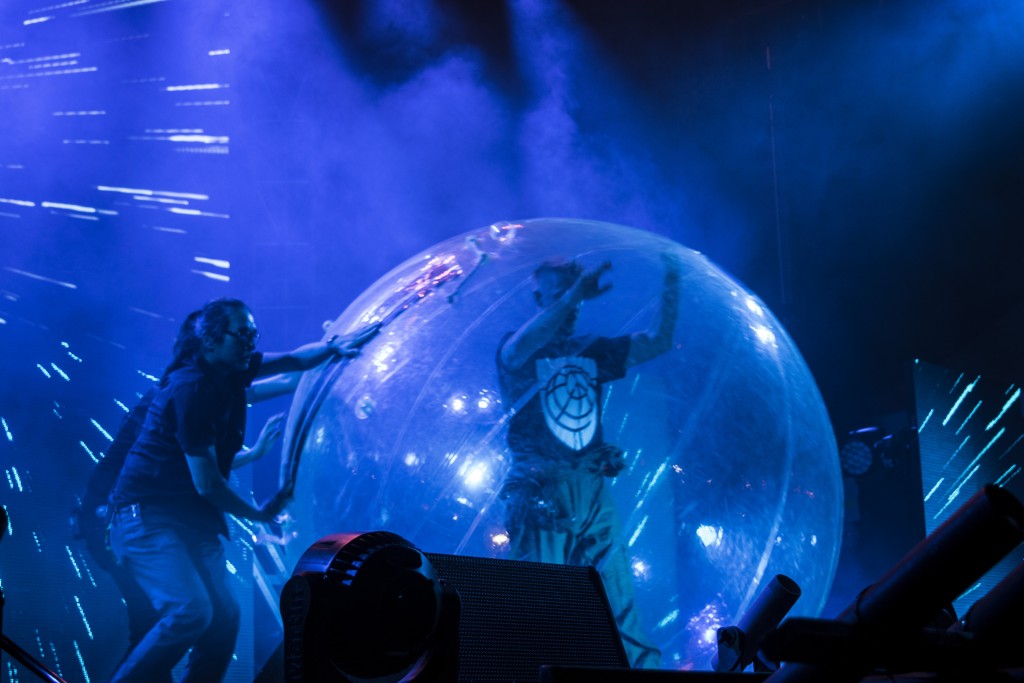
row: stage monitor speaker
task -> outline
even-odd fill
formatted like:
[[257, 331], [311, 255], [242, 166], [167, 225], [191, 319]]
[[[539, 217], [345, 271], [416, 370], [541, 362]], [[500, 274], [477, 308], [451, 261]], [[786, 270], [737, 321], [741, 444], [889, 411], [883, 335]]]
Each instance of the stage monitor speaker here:
[[552, 665], [621, 668], [629, 666], [600, 576], [594, 568], [428, 553], [424, 553], [446, 586], [458, 592], [461, 605], [458, 633], [458, 681], [479, 683], [539, 681], [540, 665]]

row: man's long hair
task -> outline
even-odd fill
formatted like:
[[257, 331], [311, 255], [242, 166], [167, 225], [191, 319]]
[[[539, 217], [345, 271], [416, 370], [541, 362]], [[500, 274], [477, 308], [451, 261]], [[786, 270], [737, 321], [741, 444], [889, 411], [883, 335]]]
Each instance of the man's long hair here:
[[241, 300], [232, 298], [218, 298], [209, 302], [199, 309], [188, 314], [181, 326], [174, 344], [172, 360], [163, 373], [163, 381], [173, 372], [199, 353], [204, 339], [216, 343], [223, 338], [229, 327], [231, 313], [237, 310], [249, 308]]

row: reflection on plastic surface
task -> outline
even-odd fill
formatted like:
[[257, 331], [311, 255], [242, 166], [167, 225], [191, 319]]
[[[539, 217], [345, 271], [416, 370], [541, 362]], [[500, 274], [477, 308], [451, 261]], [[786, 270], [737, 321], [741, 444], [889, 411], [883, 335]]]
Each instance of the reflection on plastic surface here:
[[546, 259], [576, 259], [586, 268], [610, 260], [612, 289], [582, 306], [578, 332], [610, 336], [645, 331], [658, 311], [665, 251], [677, 255], [683, 273], [673, 349], [604, 387], [602, 416], [606, 440], [624, 450], [625, 467], [617, 477], [606, 479], [614, 499], [640, 617], [650, 639], [661, 649], [664, 668], [709, 668], [716, 627], [735, 623], [759, 592], [760, 583], [780, 573], [792, 577], [804, 591], [792, 615], [818, 615], [827, 595], [838, 555], [842, 504], [838, 459], [832, 431], [817, 388], [798, 350], [765, 305], [698, 253], [654, 234], [598, 222], [541, 219], [498, 224], [442, 243], [394, 269], [363, 294], [326, 331], [327, 336], [371, 336], [359, 355], [312, 397], [318, 373], [306, 373], [297, 392], [286, 433], [286, 445], [301, 454], [295, 501], [290, 509], [298, 536], [291, 550], [293, 561], [315, 540], [328, 533], [389, 530], [429, 552], [508, 557], [510, 542], [501, 490], [512, 459], [504, 438], [511, 407], [502, 403], [495, 359], [500, 339], [537, 313], [531, 271]]

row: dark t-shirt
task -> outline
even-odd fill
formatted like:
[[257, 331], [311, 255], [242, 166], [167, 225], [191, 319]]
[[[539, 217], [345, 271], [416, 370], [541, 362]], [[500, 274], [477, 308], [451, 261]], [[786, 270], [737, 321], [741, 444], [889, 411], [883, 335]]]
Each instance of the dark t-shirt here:
[[140, 502], [145, 508], [144, 516], [183, 525], [197, 532], [211, 532], [227, 535], [227, 526], [222, 512], [197, 492], [184, 453], [204, 451], [212, 445], [215, 449], [218, 468], [225, 479], [229, 476], [235, 455], [243, 446], [246, 418], [245, 390], [257, 375], [262, 362], [262, 354], [255, 354], [247, 371], [224, 375], [217, 372], [199, 356], [170, 374], [157, 390], [148, 411], [142, 430], [127, 456], [111, 498], [116, 507]]
[[[498, 365], [501, 389], [506, 408], [515, 407], [516, 411], [509, 423], [507, 442], [518, 460], [533, 458], [573, 463], [604, 445], [601, 421], [602, 384], [625, 377], [630, 341], [629, 336], [613, 337], [573, 337], [551, 342], [539, 350], [516, 370], [507, 369], [502, 363], [499, 346]], [[501, 346], [510, 338], [510, 334], [503, 338]]]

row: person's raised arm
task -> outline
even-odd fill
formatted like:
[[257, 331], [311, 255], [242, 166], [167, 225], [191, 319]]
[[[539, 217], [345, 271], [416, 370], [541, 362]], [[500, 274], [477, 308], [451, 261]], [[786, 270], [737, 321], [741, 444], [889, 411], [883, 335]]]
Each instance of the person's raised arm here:
[[232, 470], [237, 469], [263, 457], [268, 453], [284, 429], [285, 414], [281, 413], [271, 417], [264, 425], [255, 443], [251, 448], [242, 450], [237, 453], [232, 464]]
[[306, 344], [286, 353], [267, 352], [263, 354], [263, 360], [258, 373], [259, 378], [281, 373], [287, 373], [303, 371], [314, 368], [335, 355], [348, 356], [358, 355], [358, 350], [351, 350], [347, 346], [343, 346], [336, 336], [324, 341]]
[[600, 279], [605, 272], [611, 268], [611, 263], [606, 261], [596, 267], [584, 272], [559, 296], [551, 302], [545, 302], [544, 308], [525, 323], [505, 342], [500, 351], [502, 364], [509, 369], [514, 370], [519, 368], [537, 351], [550, 341], [571, 316], [576, 314], [578, 307], [583, 301], [595, 298], [611, 289], [611, 284], [601, 284]]
[[680, 262], [674, 254], [664, 253], [662, 259], [665, 269], [664, 279], [658, 316], [651, 330], [631, 335], [629, 354], [627, 358], [627, 367], [631, 367], [648, 361], [672, 349], [673, 336], [678, 314], [680, 287]]

